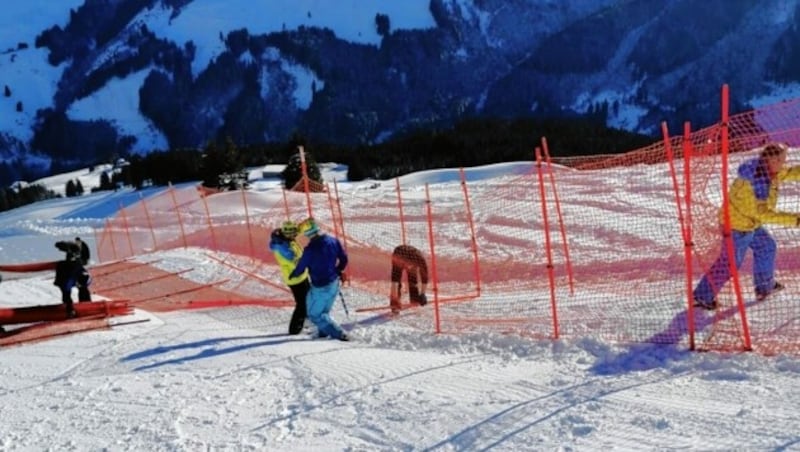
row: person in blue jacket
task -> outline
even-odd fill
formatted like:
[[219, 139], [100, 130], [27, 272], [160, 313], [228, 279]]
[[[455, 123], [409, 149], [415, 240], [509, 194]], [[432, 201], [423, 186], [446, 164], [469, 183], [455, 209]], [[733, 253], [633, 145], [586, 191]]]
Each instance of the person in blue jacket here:
[[343, 277], [343, 273], [348, 263], [348, 257], [340, 241], [336, 238], [321, 232], [314, 219], [310, 218], [301, 223], [300, 228], [310, 240], [304, 249], [303, 253], [295, 268], [290, 275], [290, 278], [298, 277], [308, 270], [311, 282], [311, 286], [307, 298], [307, 316], [317, 326], [320, 337], [330, 337], [344, 341], [348, 341], [349, 337], [337, 323], [330, 317], [330, 312], [340, 288], [340, 281]]

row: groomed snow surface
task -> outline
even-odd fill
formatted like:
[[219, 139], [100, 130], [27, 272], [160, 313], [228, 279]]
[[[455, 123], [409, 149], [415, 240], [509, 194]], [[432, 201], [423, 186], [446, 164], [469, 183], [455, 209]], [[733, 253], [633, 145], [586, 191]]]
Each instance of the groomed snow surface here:
[[[375, 313], [345, 313], [338, 302], [332, 314], [351, 331], [352, 343], [285, 336], [291, 310], [242, 307], [160, 313], [141, 312], [113, 319], [119, 326], [0, 349], [0, 451], [86, 451], [91, 450], [172, 451], [399, 451], [548, 450], [800, 450], [800, 360], [794, 357], [689, 352], [682, 348], [649, 345], [614, 346], [589, 338], [543, 341], [500, 335], [438, 335], [374, 317]], [[0, 263], [15, 263], [58, 259], [52, 242], [80, 235], [90, 237], [116, 196], [131, 196], [123, 190], [36, 204], [0, 214]], [[49, 273], [23, 277], [6, 273], [0, 287], [0, 306], [22, 306], [58, 303], [59, 295]], [[172, 259], [200, 267], [214, 263], [192, 249], [171, 251], [160, 256], [164, 266]], [[404, 183], [441, 182], [449, 174], [444, 170], [407, 176]], [[485, 180], [519, 170], [511, 163], [483, 168]]]

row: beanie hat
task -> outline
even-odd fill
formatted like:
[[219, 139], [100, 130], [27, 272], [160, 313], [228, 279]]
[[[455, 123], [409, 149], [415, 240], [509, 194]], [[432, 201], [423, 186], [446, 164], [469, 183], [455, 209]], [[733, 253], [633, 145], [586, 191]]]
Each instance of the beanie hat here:
[[317, 224], [313, 218], [310, 218], [304, 221], [304, 235], [309, 238], [314, 236], [318, 234], [320, 230]]

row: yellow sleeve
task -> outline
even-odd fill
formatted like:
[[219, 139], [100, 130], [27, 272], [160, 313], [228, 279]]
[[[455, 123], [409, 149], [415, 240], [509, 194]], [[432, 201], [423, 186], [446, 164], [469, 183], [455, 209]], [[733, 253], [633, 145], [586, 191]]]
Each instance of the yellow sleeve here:
[[765, 204], [758, 207], [758, 218], [764, 223], [772, 224], [791, 227], [798, 226], [798, 215], [791, 213], [772, 210]]
[[771, 202], [765, 201], [758, 201], [755, 196], [754, 191], [750, 183], [742, 179], [736, 179], [733, 184], [729, 195], [730, 199], [731, 215], [731, 227], [736, 230], [749, 230], [758, 225], [749, 223], [757, 222], [791, 227], [798, 226], [798, 215], [793, 213], [777, 211], [770, 207]]
[[781, 182], [788, 181], [800, 181], [800, 166], [790, 166], [792, 167], [785, 168], [778, 173], [777, 177]]

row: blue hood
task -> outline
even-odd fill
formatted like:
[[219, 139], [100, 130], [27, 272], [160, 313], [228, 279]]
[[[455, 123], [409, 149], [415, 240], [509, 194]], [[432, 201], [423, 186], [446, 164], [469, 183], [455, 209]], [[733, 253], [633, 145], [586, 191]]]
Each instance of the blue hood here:
[[758, 158], [744, 162], [738, 169], [738, 176], [743, 179], [749, 182], [753, 188], [755, 195], [758, 200], [766, 200], [768, 196], [771, 181], [765, 160]]

